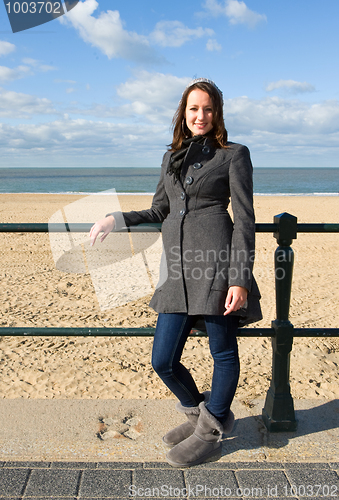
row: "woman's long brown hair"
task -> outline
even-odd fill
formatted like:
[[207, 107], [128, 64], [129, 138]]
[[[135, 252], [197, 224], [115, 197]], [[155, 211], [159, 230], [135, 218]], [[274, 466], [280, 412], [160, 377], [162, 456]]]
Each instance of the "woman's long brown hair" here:
[[210, 97], [212, 101], [213, 113], [213, 129], [208, 135], [214, 139], [215, 145], [218, 148], [223, 148], [227, 147], [227, 132], [225, 128], [223, 114], [223, 104], [222, 99], [216, 87], [210, 83], [204, 82], [197, 82], [185, 89], [185, 90], [180, 101], [172, 122], [173, 134], [173, 139], [168, 148], [172, 151], [176, 151], [181, 149], [183, 140], [192, 136], [191, 132], [186, 125], [185, 112], [187, 104], [187, 100], [190, 93], [195, 89], [199, 89], [207, 93]]

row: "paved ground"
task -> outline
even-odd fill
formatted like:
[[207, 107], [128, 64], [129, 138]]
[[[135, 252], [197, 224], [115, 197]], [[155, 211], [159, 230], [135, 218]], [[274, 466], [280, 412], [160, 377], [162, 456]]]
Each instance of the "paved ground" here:
[[54, 499], [159, 498], [163, 499], [184, 498], [287, 498], [338, 499], [339, 492], [339, 401], [295, 401], [298, 431], [288, 433], [267, 433], [261, 419], [262, 401], [243, 402], [235, 401], [232, 408], [237, 418], [237, 425], [229, 438], [223, 441], [223, 453], [220, 461], [186, 469], [174, 469], [165, 462], [165, 451], [160, 439], [165, 431], [183, 421], [183, 417], [173, 411], [174, 401], [126, 400], [0, 400], [0, 500], [24, 498]]
[[308, 497], [314, 499], [324, 498], [332, 499], [339, 496], [339, 463], [318, 463], [236, 462], [232, 463], [218, 462], [181, 470], [171, 468], [167, 463], [157, 462], [98, 462], [5, 462], [0, 469], [0, 498], [13, 499], [23, 498], [56, 499], [104, 499], [159, 498], [164, 499], [203, 498], [207, 499], [216, 498], [246, 499], [283, 498], [291, 499]]

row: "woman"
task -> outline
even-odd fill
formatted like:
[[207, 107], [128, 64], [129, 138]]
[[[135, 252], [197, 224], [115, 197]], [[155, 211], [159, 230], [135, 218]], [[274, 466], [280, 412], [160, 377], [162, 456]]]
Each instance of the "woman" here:
[[[150, 210], [123, 213], [125, 225], [161, 222], [165, 259], [165, 277], [161, 278], [150, 304], [159, 314], [153, 342], [152, 365], [159, 376], [179, 400], [175, 408], [187, 415], [188, 421], [163, 436], [164, 443], [172, 448], [165, 457], [173, 467], [186, 467], [221, 458], [221, 437], [232, 430], [234, 417], [230, 409], [239, 378], [239, 362], [236, 336], [239, 324], [244, 324], [261, 319], [258, 288], [252, 274], [255, 238], [255, 222], [253, 204], [252, 166], [248, 149], [244, 146], [228, 142], [223, 117], [223, 94], [213, 82], [204, 78], [194, 80], [186, 87], [173, 120], [173, 140], [163, 159], [160, 178]], [[203, 315], [214, 364], [211, 392], [201, 394], [188, 370], [179, 361], [190, 330]], [[91, 228], [90, 236], [93, 245], [99, 233], [103, 232], [101, 242], [116, 225], [114, 214], [110, 214]], [[232, 203], [233, 222], [227, 210], [230, 199]]]

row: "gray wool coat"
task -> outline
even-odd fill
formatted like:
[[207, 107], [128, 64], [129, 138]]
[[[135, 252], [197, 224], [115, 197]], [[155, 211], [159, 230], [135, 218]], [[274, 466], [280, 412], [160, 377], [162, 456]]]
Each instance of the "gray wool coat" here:
[[[240, 316], [241, 325], [262, 319], [259, 300], [260, 294], [252, 273], [255, 243], [255, 219], [253, 207], [253, 197], [252, 166], [249, 151], [245, 146], [229, 142], [226, 149], [216, 149], [210, 139], [206, 139], [204, 144], [191, 143], [184, 159], [180, 180], [166, 173], [172, 152], [164, 153], [160, 179], [150, 209], [141, 211], [123, 212], [123, 217], [127, 227], [141, 223], [162, 223], [162, 233], [164, 250], [163, 269], [165, 275], [160, 273], [160, 282], [149, 305], [157, 312], [166, 313], [187, 313], [191, 315], [222, 315], [225, 310], [225, 301], [228, 288], [233, 285], [245, 287], [249, 290], [247, 302], [243, 308], [235, 313]], [[227, 210], [231, 199], [233, 215], [233, 221]]]

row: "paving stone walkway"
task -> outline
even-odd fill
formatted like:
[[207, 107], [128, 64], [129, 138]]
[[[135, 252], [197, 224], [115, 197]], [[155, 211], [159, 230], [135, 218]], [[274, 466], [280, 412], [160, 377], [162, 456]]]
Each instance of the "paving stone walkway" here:
[[[232, 407], [237, 417], [237, 423], [231, 435], [223, 441], [223, 453], [219, 461], [185, 469], [177, 469], [164, 462], [166, 450], [160, 440], [164, 432], [182, 422], [182, 415], [174, 411], [174, 400], [25, 400], [0, 400], [0, 500], [37, 499], [41, 500], [110, 499], [212, 499], [216, 498], [270, 500], [274, 499], [317, 500], [339, 500], [339, 429], [338, 425], [339, 401], [295, 401], [298, 428], [296, 432], [268, 433], [261, 420], [262, 400], [256, 400], [249, 405], [235, 399]], [[116, 422], [125, 424], [124, 428], [114, 428]]]
[[166, 500], [173, 499], [199, 498], [210, 499], [220, 498], [235, 499], [301, 499], [310, 498], [314, 500], [323, 499], [334, 500], [339, 497], [339, 462], [296, 463], [286, 462], [214, 462], [186, 469], [174, 469], [166, 463], [158, 462], [25, 462], [7, 461], [0, 463], [0, 500], [23, 499], [55, 500], [86, 499], [158, 499]]

